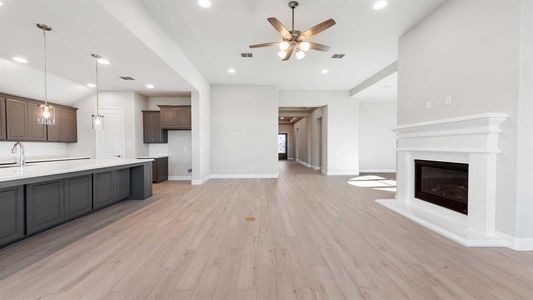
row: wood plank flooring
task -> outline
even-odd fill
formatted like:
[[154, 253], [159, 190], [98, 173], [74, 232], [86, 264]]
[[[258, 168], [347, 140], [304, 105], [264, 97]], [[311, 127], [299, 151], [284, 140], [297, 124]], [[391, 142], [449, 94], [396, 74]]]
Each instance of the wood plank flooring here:
[[150, 200], [124, 202], [4, 249], [0, 250], [0, 299], [533, 299], [533, 253], [517, 252], [507, 249], [465, 248], [422, 227], [376, 204], [375, 199], [393, 197], [393, 193], [348, 184], [349, 177], [327, 177], [293, 162], [280, 162], [281, 179], [212, 180], [202, 186], [191, 186], [187, 183], [169, 182], [156, 185], [154, 197]]

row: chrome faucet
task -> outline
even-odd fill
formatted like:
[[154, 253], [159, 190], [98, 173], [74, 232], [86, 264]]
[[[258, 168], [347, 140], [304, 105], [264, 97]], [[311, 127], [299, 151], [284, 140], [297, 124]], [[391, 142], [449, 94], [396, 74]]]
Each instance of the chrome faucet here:
[[20, 154], [18, 160], [19, 161], [16, 161], [17, 164], [22, 167], [26, 165], [25, 153], [24, 149], [24, 145], [19, 141], [15, 143], [11, 150], [11, 151], [14, 155], [17, 151], [17, 146], [19, 146], [20, 150]]

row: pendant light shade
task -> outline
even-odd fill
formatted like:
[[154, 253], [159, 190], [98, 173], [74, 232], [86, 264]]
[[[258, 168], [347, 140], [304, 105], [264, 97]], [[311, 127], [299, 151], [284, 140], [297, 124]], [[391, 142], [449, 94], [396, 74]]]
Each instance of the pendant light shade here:
[[103, 59], [100, 55], [94, 54], [90, 55], [95, 59], [95, 63], [96, 87], [96, 109], [95, 114], [92, 115], [92, 128], [95, 130], [102, 130], [104, 127], [104, 116], [100, 114], [99, 109], [99, 68], [98, 66], [102, 59]]
[[46, 33], [51, 31], [52, 29], [51, 27], [45, 24], [37, 24], [37, 27], [43, 32], [44, 48], [43, 46], [44, 54], [44, 99], [45, 103], [39, 106], [39, 113], [37, 119], [37, 123], [43, 125], [55, 125], [55, 108], [48, 104], [48, 95], [47, 90], [48, 92], [47, 77], [47, 38]]

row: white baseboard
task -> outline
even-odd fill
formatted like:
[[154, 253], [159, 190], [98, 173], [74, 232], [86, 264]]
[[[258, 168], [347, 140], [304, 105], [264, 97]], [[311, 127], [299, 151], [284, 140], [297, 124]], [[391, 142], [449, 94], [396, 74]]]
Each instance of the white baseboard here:
[[315, 170], [321, 170], [321, 168], [322, 167], [318, 166], [311, 165], [311, 168]]
[[300, 160], [296, 160], [297, 162], [307, 167], [311, 167], [312, 166], [308, 163]]
[[193, 178], [190, 176], [169, 176], [168, 179], [170, 181], [189, 181]]
[[396, 173], [396, 169], [362, 169], [361, 168], [360, 173]]
[[508, 241], [508, 247], [514, 250], [521, 251], [533, 251], [533, 239], [521, 238], [516, 238], [500, 232], [498, 232], [498, 234], [504, 236]]
[[203, 178], [198, 180], [191, 180], [191, 184], [194, 185], [201, 185], [206, 182], [211, 178], [211, 176], [207, 176]]
[[272, 174], [213, 174], [209, 177], [215, 179], [253, 179], [258, 178], [256, 179], [266, 178], [264, 179], [273, 178], [277, 178], [279, 177], [279, 173], [274, 173]]

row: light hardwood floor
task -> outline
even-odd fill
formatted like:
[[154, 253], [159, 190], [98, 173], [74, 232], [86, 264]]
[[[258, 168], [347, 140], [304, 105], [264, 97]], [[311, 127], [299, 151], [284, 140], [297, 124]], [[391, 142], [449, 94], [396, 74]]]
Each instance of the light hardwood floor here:
[[393, 197], [393, 193], [348, 185], [348, 177], [327, 177], [293, 162], [281, 162], [281, 179], [212, 180], [200, 187], [178, 182], [167, 182], [156, 186], [152, 200], [124, 202], [7, 248], [0, 250], [0, 299], [171, 299], [526, 299], [533, 299], [533, 253], [517, 252], [506, 249], [468, 249], [448, 240], [376, 204], [373, 199]]

